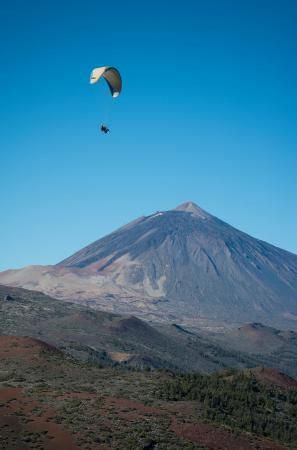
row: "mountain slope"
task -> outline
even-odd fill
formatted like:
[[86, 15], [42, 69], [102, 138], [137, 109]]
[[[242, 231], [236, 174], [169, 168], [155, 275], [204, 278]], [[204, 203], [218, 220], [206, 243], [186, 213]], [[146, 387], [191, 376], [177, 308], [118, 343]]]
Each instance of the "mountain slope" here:
[[241, 367], [247, 367], [255, 364], [250, 356], [239, 356], [238, 352], [226, 351], [221, 351], [221, 347], [195, 334], [190, 334], [181, 329], [177, 330], [172, 325], [160, 327], [142, 321], [135, 317], [127, 317], [95, 310], [70, 303], [57, 300], [38, 292], [4, 286], [0, 286], [0, 335], [11, 335], [28, 336], [42, 340], [56, 347], [64, 349], [78, 359], [87, 360], [93, 360], [103, 363], [122, 362], [132, 366], [147, 366], [155, 368], [172, 368], [184, 370], [198, 370], [204, 372], [210, 372], [226, 366]]
[[83, 301], [108, 310], [134, 314], [144, 318], [175, 321], [189, 325], [198, 325], [208, 320], [233, 322], [258, 322], [285, 327], [297, 328], [297, 256], [245, 234], [206, 212], [193, 203], [189, 202], [169, 211], [159, 212], [147, 217], [142, 217], [84, 248], [55, 266], [44, 268], [26, 268], [20, 271], [8, 271], [0, 274], [0, 281], [5, 284], [16, 285], [34, 289], [39, 289], [61, 298]]
[[216, 335], [196, 333], [175, 324], [165, 324], [147, 323], [135, 317], [108, 313], [57, 300], [38, 292], [4, 286], [0, 286], [0, 335], [28, 336], [49, 343], [48, 348], [61, 349], [80, 360], [94, 361], [104, 365], [119, 363], [133, 367], [165, 368], [208, 373], [225, 367], [235, 367], [239, 368], [261, 366], [277, 368], [293, 377], [297, 377], [297, 334], [292, 332], [283, 332], [257, 324], [252, 336], [249, 330], [255, 328], [255, 324], [245, 326], [239, 329], [226, 332], [222, 335]]
[[155, 298], [167, 297], [176, 309], [219, 319], [249, 320], [254, 317], [261, 318], [271, 313], [284, 315], [297, 314], [297, 256], [246, 235], [207, 213], [192, 203], [187, 203], [174, 210], [163, 213], [159, 212], [146, 218], [141, 219], [94, 243], [61, 262], [61, 266], [87, 269], [101, 274], [108, 273], [119, 283]]

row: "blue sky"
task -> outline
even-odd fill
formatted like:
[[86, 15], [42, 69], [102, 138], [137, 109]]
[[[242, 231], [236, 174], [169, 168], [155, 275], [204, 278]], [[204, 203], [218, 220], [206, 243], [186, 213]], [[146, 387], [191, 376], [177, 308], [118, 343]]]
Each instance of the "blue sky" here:
[[[297, 4], [295, 0], [226, 0], [142, 1], [32, 1], [10, 0], [1, 5], [0, 30], [1, 54], [0, 91], [0, 167], [1, 217], [0, 270], [32, 264], [52, 264], [134, 218], [160, 210], [170, 209], [187, 200], [192, 200], [208, 211], [247, 233], [297, 253], [297, 125]], [[91, 87], [88, 82], [91, 68], [102, 65], [114, 65], [120, 69], [123, 79], [123, 94], [116, 100], [112, 100], [104, 82]], [[101, 135], [97, 126], [107, 118], [112, 132], [107, 136]]]

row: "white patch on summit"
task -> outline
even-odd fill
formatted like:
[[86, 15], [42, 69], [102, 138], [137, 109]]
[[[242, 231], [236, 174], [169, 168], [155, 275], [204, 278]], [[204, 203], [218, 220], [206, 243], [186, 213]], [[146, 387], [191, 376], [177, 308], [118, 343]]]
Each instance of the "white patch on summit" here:
[[155, 214], [151, 216], [151, 218], [155, 218], [156, 217], [161, 216], [165, 213], [161, 212], [159, 212], [155, 213]]

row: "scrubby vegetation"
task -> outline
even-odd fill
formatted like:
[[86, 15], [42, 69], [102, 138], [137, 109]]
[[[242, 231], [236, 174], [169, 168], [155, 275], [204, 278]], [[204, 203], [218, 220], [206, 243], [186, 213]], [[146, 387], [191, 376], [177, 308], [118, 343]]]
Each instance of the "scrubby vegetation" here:
[[[297, 447], [296, 431], [297, 415], [297, 390], [286, 386], [282, 388], [257, 379], [253, 371], [230, 371], [214, 375], [181, 375], [169, 370], [143, 370], [123, 369], [120, 365], [115, 367], [80, 362], [43, 342], [29, 338], [6, 337], [2, 336], [0, 340], [0, 408], [0, 432], [4, 448], [12, 450], [46, 448], [52, 439], [63, 448], [89, 450], [109, 449], [125, 450], [164, 449], [218, 449], [239, 450], [266, 449], [283, 450]], [[282, 375], [280, 380], [288, 384], [297, 382]]]
[[259, 382], [251, 371], [240, 372], [236, 371], [228, 371], [221, 374], [214, 374], [210, 376], [195, 374], [177, 375], [163, 382], [157, 394], [161, 399], [172, 401], [190, 400], [195, 401], [201, 417], [228, 426], [285, 442], [297, 445], [297, 389], [284, 389], [274, 385], [269, 385]]

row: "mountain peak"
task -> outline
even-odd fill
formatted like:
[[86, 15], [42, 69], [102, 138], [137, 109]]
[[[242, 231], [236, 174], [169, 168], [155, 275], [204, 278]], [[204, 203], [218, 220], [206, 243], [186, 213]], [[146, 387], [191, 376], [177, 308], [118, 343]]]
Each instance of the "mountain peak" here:
[[[96, 307], [159, 321], [166, 320], [184, 325], [201, 324], [208, 319], [218, 324], [222, 321], [237, 323], [255, 322], [237, 335], [244, 339], [258, 342], [264, 339], [270, 339], [270, 331], [258, 324], [297, 328], [294, 319], [297, 315], [297, 255], [292, 254], [243, 233], [205, 211], [189, 200], [173, 210], [161, 211], [137, 220], [90, 244], [55, 266], [31, 267], [18, 271], [8, 271], [0, 274], [0, 283], [37, 289], [70, 300], [85, 302]], [[272, 332], [271, 340], [277, 339]]]
[[205, 218], [209, 217], [209, 214], [192, 201], [188, 201], [180, 205], [175, 208], [175, 211], [181, 211], [190, 213], [198, 217], [202, 218], [206, 219]]

